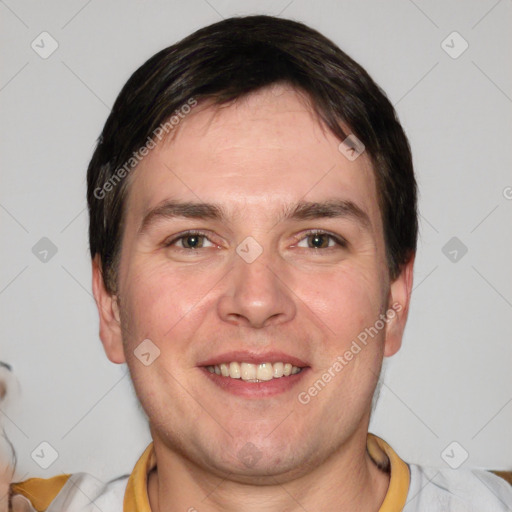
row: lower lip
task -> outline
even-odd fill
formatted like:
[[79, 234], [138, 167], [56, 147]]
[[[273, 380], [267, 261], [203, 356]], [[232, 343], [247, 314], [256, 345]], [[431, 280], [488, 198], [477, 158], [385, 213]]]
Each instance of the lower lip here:
[[236, 379], [219, 375], [215, 373], [210, 373], [205, 367], [200, 368], [208, 379], [222, 389], [230, 393], [247, 398], [265, 398], [275, 396], [289, 391], [299, 383], [303, 379], [309, 368], [303, 368], [302, 371], [296, 374], [273, 379], [268, 381], [256, 382], [248, 382], [241, 379]]

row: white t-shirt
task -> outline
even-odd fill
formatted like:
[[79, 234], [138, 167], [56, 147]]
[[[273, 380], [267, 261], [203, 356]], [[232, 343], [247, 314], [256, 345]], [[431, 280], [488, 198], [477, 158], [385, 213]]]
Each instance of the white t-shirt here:
[[432, 468], [409, 464], [410, 476], [410, 483], [405, 506], [403, 512], [512, 512], [512, 486], [498, 476], [486, 471], [441, 469]]

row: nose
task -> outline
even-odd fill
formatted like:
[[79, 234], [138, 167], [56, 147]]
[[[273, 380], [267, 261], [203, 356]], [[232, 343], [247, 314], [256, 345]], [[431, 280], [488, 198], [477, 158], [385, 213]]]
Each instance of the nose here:
[[286, 277], [282, 264], [277, 257], [264, 251], [256, 260], [249, 262], [235, 253], [233, 266], [225, 278], [223, 292], [218, 301], [218, 313], [223, 320], [232, 324], [256, 328], [262, 328], [270, 325], [275, 326], [290, 321], [296, 315], [296, 305], [293, 292], [286, 284]]

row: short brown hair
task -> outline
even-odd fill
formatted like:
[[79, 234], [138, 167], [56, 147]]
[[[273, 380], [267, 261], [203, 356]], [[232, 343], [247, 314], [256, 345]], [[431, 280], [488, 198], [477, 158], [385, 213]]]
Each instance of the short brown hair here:
[[88, 168], [89, 237], [91, 257], [100, 256], [104, 282], [109, 292], [115, 292], [123, 229], [124, 211], [129, 180], [120, 178], [119, 169], [126, 169], [135, 152], [144, 146], [154, 132], [193, 97], [196, 101], [209, 100], [216, 104], [223, 104], [275, 83], [287, 83], [308, 96], [316, 113], [332, 132], [342, 141], [348, 136], [341, 127], [342, 122], [362, 142], [372, 161], [377, 185], [378, 200], [383, 222], [388, 266], [391, 278], [395, 279], [416, 251], [418, 226], [417, 215], [417, 192], [409, 143], [392, 106], [384, 93], [363, 68], [323, 35], [299, 22], [269, 16], [260, 15], [229, 18], [201, 29], [175, 44], [157, 53], [135, 71], [121, 91], [105, 124]]

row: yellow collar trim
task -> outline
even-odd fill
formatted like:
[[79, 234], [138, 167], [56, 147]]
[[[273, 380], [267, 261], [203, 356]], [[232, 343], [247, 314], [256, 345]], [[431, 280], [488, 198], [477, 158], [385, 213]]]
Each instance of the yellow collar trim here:
[[388, 490], [381, 506], [378, 512], [394, 512], [401, 511], [405, 505], [410, 484], [410, 474], [409, 467], [385, 441], [371, 433], [368, 433], [367, 440], [367, 448], [370, 455], [376, 461], [382, 460], [383, 456], [389, 458], [390, 468], [390, 480]]
[[[379, 512], [400, 512], [405, 505], [410, 483], [410, 474], [408, 466], [384, 440], [368, 432], [367, 441], [367, 449], [373, 459], [377, 461], [381, 460], [387, 456], [390, 463], [391, 475], [388, 490]], [[147, 490], [148, 475], [156, 466], [156, 457], [152, 441], [147, 447], [137, 462], [129, 478], [125, 492], [123, 508], [124, 512], [151, 512]]]
[[37, 511], [46, 511], [50, 504], [55, 499], [71, 476], [71, 474], [61, 474], [48, 479], [40, 478], [31, 478], [24, 481], [11, 484], [10, 489], [12, 495], [21, 495], [28, 499], [32, 507]]
[[124, 498], [123, 507], [123, 512], [151, 512], [147, 489], [148, 479], [148, 475], [152, 469], [156, 467], [156, 456], [154, 450], [154, 445], [152, 441], [147, 447], [137, 462], [129, 478], [126, 489]]

